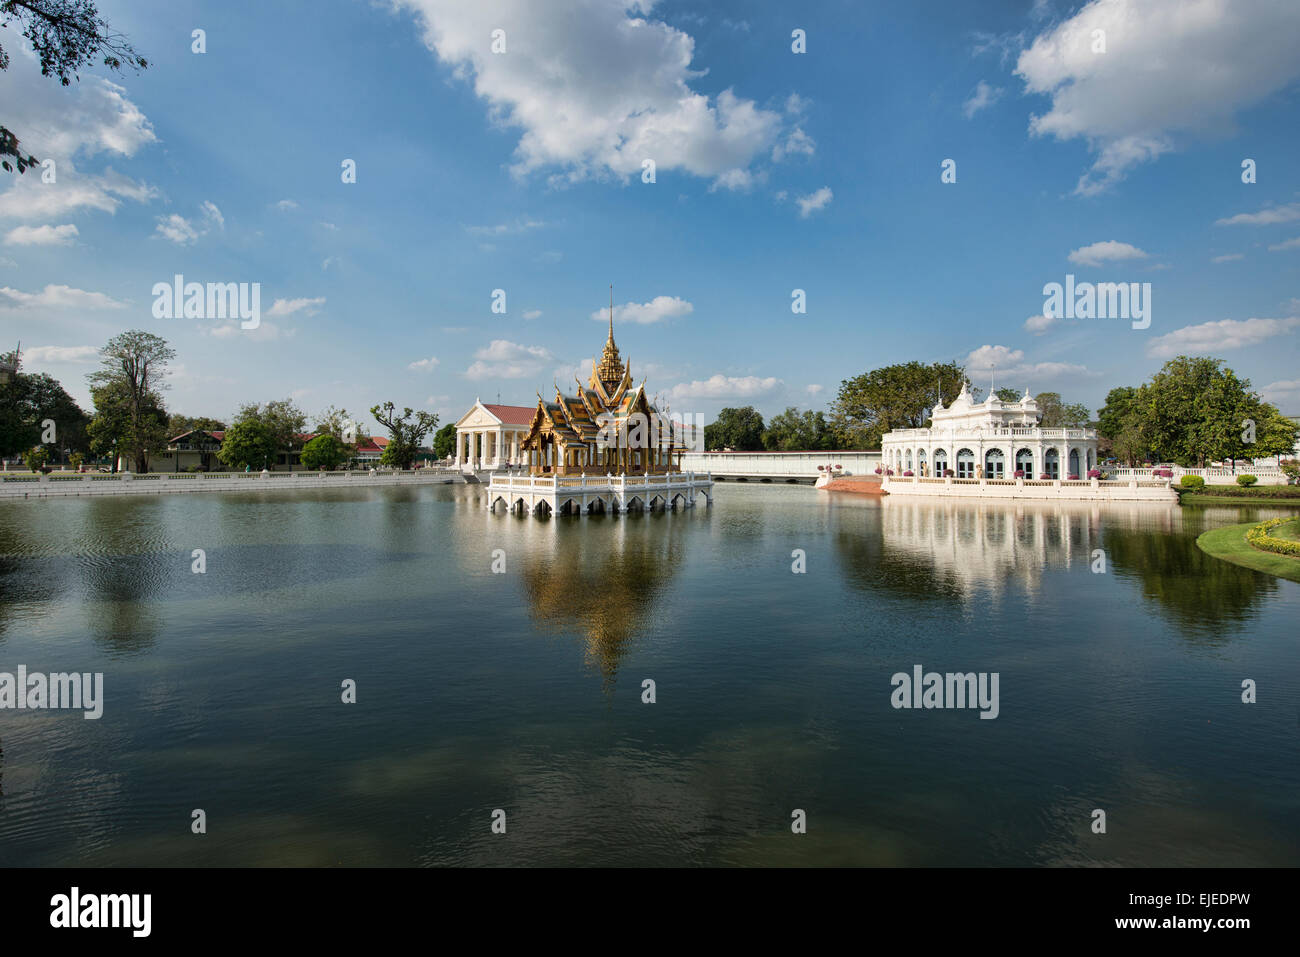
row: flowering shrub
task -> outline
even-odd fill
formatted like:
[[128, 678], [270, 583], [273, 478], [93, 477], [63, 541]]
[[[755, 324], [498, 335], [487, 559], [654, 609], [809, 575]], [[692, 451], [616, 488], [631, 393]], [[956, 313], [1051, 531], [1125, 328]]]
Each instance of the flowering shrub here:
[[1163, 478], [1172, 478], [1173, 474], [1172, 469], [1164, 468], [1158, 468], [1153, 470], [1153, 476]]
[[876, 467], [874, 471], [875, 471], [875, 474], [880, 475], [883, 471], [881, 467]]
[[1095, 468], [1089, 470], [1087, 474], [1089, 479], [1099, 479], [1103, 476], [1101, 470]]
[[951, 469], [945, 469], [942, 476], [949, 478], [954, 477], [955, 472]]
[[909, 469], [901, 473], [906, 477], [910, 477], [914, 475], [914, 472]]
[[1014, 478], [1021, 479], [1025, 478], [1025, 471], [1022, 469], [1017, 469], [1014, 473]]
[[1247, 542], [1254, 547], [1279, 554], [1300, 557], [1300, 542], [1272, 537], [1267, 533], [1275, 527], [1286, 522], [1294, 521], [1292, 517], [1283, 517], [1264, 522], [1249, 529], [1246, 535]]
[[1237, 484], [1243, 487], [1247, 488], [1255, 485], [1258, 480], [1255, 475], [1247, 474], [1237, 476], [1236, 480]]
[[1039, 475], [1039, 480], [1050, 480], [1051, 476], [1045, 472]]
[[1076, 474], [1071, 474], [1066, 478], [1070, 481], [1078, 481], [1080, 477]]

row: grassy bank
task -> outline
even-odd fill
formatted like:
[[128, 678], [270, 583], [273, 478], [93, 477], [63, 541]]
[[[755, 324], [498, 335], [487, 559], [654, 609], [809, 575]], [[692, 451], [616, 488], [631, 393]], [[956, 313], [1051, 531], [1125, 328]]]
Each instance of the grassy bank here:
[[[1252, 547], [1246, 542], [1246, 532], [1259, 523], [1248, 523], [1223, 527], [1205, 532], [1197, 538], [1196, 543], [1201, 550], [1214, 557], [1255, 570], [1300, 583], [1300, 559], [1259, 550]], [[1295, 519], [1272, 530], [1271, 534], [1276, 537], [1300, 541], [1300, 519]]]
[[1247, 505], [1259, 504], [1300, 506], [1300, 486], [1255, 486], [1246, 488], [1235, 485], [1207, 485], [1195, 490], [1184, 490], [1175, 485], [1180, 494], [1180, 503], [1189, 505], [1202, 504], [1224, 504]]

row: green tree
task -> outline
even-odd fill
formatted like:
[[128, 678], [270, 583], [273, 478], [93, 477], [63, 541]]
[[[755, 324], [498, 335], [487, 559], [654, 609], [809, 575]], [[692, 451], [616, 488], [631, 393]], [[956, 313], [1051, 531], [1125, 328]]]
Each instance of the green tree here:
[[444, 459], [454, 454], [456, 437], [456, 423], [449, 423], [437, 431], [432, 442], [432, 448], [435, 458]]
[[765, 428], [761, 414], [751, 406], [740, 408], [725, 408], [720, 411], [714, 422], [705, 426], [704, 440], [706, 448], [711, 450], [729, 448], [738, 451], [757, 451], [763, 449], [763, 435]]
[[354, 449], [335, 436], [329, 433], [320, 435], [306, 443], [302, 451], [301, 460], [304, 468], [332, 470], [349, 460]]
[[390, 440], [380, 457], [381, 464], [403, 469], [410, 468], [425, 436], [437, 427], [438, 415], [424, 411], [415, 412], [407, 406], [399, 416], [396, 412], [394, 404], [390, 401], [371, 408], [370, 415], [390, 432]]
[[40, 445], [36, 445], [24, 452], [23, 457], [25, 463], [32, 472], [38, 472], [48, 463], [50, 456], [49, 452], [46, 446]]
[[1125, 427], [1126, 418], [1137, 413], [1138, 409], [1139, 389], [1134, 387], [1118, 387], [1110, 390], [1107, 394], [1105, 404], [1098, 412], [1097, 430], [1100, 437], [1114, 440]]
[[808, 451], [828, 449], [834, 446], [833, 433], [822, 411], [807, 410], [802, 412], [794, 407], [790, 407], [770, 420], [763, 435], [763, 442], [766, 449], [773, 451]]
[[[94, 397], [97, 388], [105, 400], [111, 401], [115, 408], [107, 418], [117, 424], [116, 446], [119, 453], [130, 457], [135, 462], [135, 470], [142, 473], [148, 470], [148, 452], [166, 443], [166, 422], [161, 395], [164, 388], [167, 363], [176, 356], [163, 338], [140, 330], [131, 330], [114, 337], [100, 350], [102, 368], [88, 376]], [[125, 420], [118, 415], [118, 411], [125, 412]], [[100, 410], [98, 397], [95, 409]]]
[[842, 382], [836, 399], [831, 407], [831, 424], [844, 440], [846, 447], [857, 449], [880, 449], [882, 434], [895, 429], [921, 427], [927, 423], [936, 400], [948, 404], [959, 394], [965, 373], [964, 367], [955, 362], [926, 364], [913, 361], [879, 368]]
[[192, 417], [179, 414], [171, 414], [168, 419], [167, 430], [169, 439], [189, 432], [199, 430], [208, 432], [225, 430], [228, 426], [223, 420], [207, 417]]
[[[42, 75], [56, 77], [64, 87], [79, 77], [76, 71], [99, 60], [111, 70], [120, 71], [125, 67], [141, 70], [148, 66], [146, 59], [140, 55], [98, 15], [94, 0], [0, 0], [0, 27], [21, 24], [21, 36], [29, 42], [37, 56]], [[0, 124], [0, 169], [22, 173], [39, 162], [34, 156], [23, 155], [16, 135]], [[0, 46], [0, 71], [7, 70], [10, 60], [8, 53]]]
[[1090, 411], [1082, 404], [1064, 404], [1059, 393], [1045, 392], [1033, 397], [1040, 410], [1039, 425], [1043, 428], [1077, 428], [1086, 425], [1090, 417]]
[[995, 396], [1005, 403], [1017, 403], [1021, 400], [1021, 395], [1015, 388], [1004, 388], [995, 389]]
[[15, 373], [7, 382], [0, 384], [0, 455], [11, 456], [41, 442], [46, 432], [46, 422], [54, 422], [54, 439], [49, 443], [57, 456], [65, 449], [80, 451], [88, 448], [87, 426], [89, 417], [55, 379], [47, 374], [33, 374]]
[[254, 418], [237, 422], [226, 431], [221, 448], [217, 454], [220, 461], [230, 468], [266, 468], [271, 464], [279, 448], [272, 433], [264, 423]]
[[250, 403], [240, 407], [236, 416], [236, 423], [257, 422], [265, 428], [274, 445], [273, 460], [275, 453], [296, 451], [301, 448], [303, 432], [306, 426], [307, 416], [291, 399], [268, 401], [264, 404]]
[[330, 434], [345, 444], [354, 445], [366, 441], [369, 437], [358, 422], [351, 417], [346, 409], [337, 409], [331, 405], [326, 410], [315, 417], [314, 431], [319, 435]]

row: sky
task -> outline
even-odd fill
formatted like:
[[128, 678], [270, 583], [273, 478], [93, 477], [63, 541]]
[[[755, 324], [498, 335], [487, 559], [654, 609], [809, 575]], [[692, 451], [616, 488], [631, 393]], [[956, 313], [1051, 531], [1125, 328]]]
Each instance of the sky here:
[[[1300, 5], [1290, 0], [1139, 0], [871, 3], [375, 0], [238, 4], [185, 0], [99, 0], [100, 14], [150, 61], [142, 73], [89, 69], [68, 89], [43, 76], [12, 27], [0, 34], [12, 64], [0, 76], [0, 118], [56, 175], [0, 173], [0, 349], [22, 343], [26, 371], [52, 373], [88, 409], [86, 378], [108, 338], [133, 327], [162, 335], [177, 352], [165, 397], [169, 411], [228, 419], [241, 403], [291, 397], [311, 415], [334, 405], [358, 414], [387, 400], [457, 420], [476, 399], [528, 406], [587, 375], [606, 338], [611, 283], [617, 343], [635, 378], [675, 412], [713, 416], [723, 406], [829, 408], [842, 380], [897, 361], [963, 361], [975, 386], [1053, 391], [1096, 412], [1111, 387], [1140, 384], [1176, 354], [1218, 356], [1288, 414], [1300, 414], [1300, 55]], [[1150, 326], [1115, 318], [1043, 318], [1045, 285], [1075, 281], [1150, 283]], [[155, 318], [155, 283], [260, 283], [260, 326], [215, 317]]]

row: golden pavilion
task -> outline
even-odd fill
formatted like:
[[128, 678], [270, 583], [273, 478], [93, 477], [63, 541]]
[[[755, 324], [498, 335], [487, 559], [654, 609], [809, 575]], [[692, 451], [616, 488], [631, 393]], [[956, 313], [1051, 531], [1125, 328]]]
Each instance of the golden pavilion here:
[[655, 408], [646, 395], [644, 381], [634, 387], [629, 361], [623, 362], [614, 339], [612, 286], [608, 337], [599, 360], [593, 360], [591, 376], [585, 385], [575, 375], [576, 395], [565, 395], [557, 386], [553, 403], [540, 396], [527, 433], [520, 446], [530, 473], [537, 476], [602, 474], [660, 475], [680, 471], [681, 453], [687, 450], [679, 428]]

